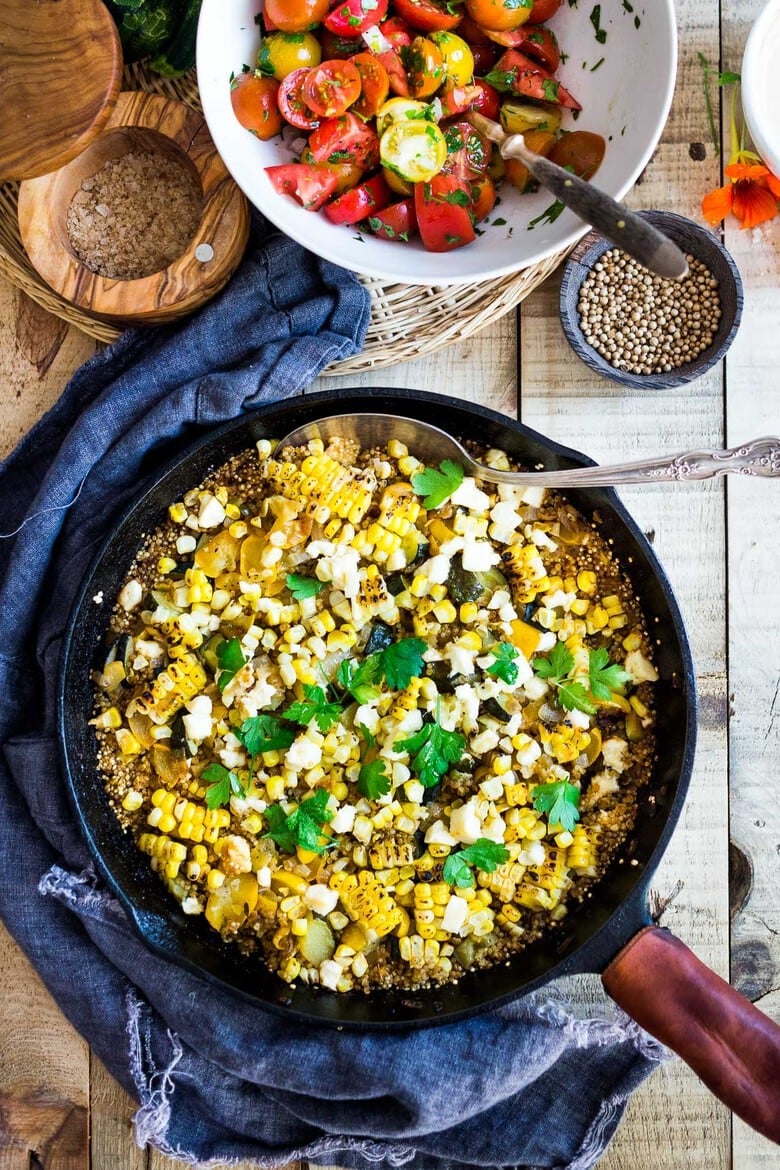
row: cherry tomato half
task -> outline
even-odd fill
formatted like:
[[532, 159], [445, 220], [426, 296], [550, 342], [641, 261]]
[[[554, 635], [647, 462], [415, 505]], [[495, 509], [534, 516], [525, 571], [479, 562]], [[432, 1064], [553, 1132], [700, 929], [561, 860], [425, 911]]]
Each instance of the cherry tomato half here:
[[532, 0], [505, 0], [465, 0], [466, 11], [473, 21], [484, 28], [492, 30], [515, 29], [529, 21], [532, 8]]
[[479, 91], [476, 84], [461, 86], [447, 80], [439, 91], [437, 95], [442, 107], [442, 119], [448, 119], [462, 115], [469, 109], [475, 107]]
[[364, 118], [370, 119], [375, 116], [388, 97], [389, 91], [389, 77], [383, 64], [374, 53], [367, 52], [360, 52], [351, 60], [359, 75], [361, 90], [358, 100], [352, 104], [354, 112]]
[[324, 119], [309, 138], [309, 148], [317, 162], [352, 162], [366, 170], [374, 169], [379, 164], [379, 140], [375, 130], [350, 111], [340, 117]]
[[386, 17], [389, 4], [389, 0], [376, 0], [375, 7], [369, 7], [365, 0], [341, 0], [324, 18], [323, 22], [326, 28], [342, 37], [352, 37], [359, 36], [367, 29], [380, 23]]
[[315, 130], [319, 124], [319, 120], [307, 105], [303, 92], [303, 84], [309, 72], [309, 69], [297, 69], [287, 75], [281, 83], [278, 94], [278, 102], [280, 111], [284, 119], [289, 123], [299, 129], [306, 130]]
[[510, 49], [502, 55], [495, 66], [494, 75], [503, 75], [506, 87], [516, 94], [537, 101], [550, 102], [564, 107], [578, 110], [582, 108], [580, 104], [558, 80], [553, 77], [537, 62], [514, 49]]
[[337, 183], [336, 175], [320, 167], [302, 163], [290, 163], [264, 168], [277, 193], [291, 195], [306, 209], [314, 211], [319, 210], [333, 193]]
[[237, 76], [231, 85], [231, 105], [240, 124], [261, 140], [268, 140], [280, 132], [282, 127], [282, 120], [277, 101], [279, 83], [271, 78], [248, 72]]
[[496, 187], [490, 175], [483, 175], [471, 184], [472, 206], [472, 212], [475, 222], [479, 223], [486, 218], [495, 205], [496, 199]]
[[500, 96], [497, 90], [482, 78], [476, 78], [474, 84], [479, 90], [479, 94], [473, 103], [472, 108], [483, 115], [495, 121], [499, 119], [500, 103]]
[[382, 34], [385, 38], [395, 49], [406, 47], [411, 43], [414, 34], [407, 23], [399, 17], [393, 16], [380, 24], [379, 29]]
[[[505, 160], [505, 172], [507, 180], [522, 192], [536, 189], [537, 185], [527, 167], [517, 159], [510, 158]], [[546, 157], [550, 154], [555, 142], [555, 133], [545, 130], [529, 130], [524, 133], [524, 140], [529, 149], [542, 156]]]
[[565, 168], [570, 167], [578, 176], [589, 179], [595, 174], [602, 162], [606, 149], [606, 143], [603, 137], [595, 133], [587, 131], [574, 131], [563, 136], [552, 148], [549, 153], [550, 159]]
[[471, 181], [480, 178], [487, 170], [491, 155], [491, 146], [487, 141], [469, 122], [461, 121], [446, 127], [445, 138], [448, 153], [442, 168], [443, 173], [452, 174], [462, 180]]
[[394, 0], [394, 6], [396, 13], [414, 29], [422, 32], [454, 30], [462, 18], [461, 14], [449, 12], [445, 3], [439, 3], [435, 0]]
[[564, 0], [534, 0], [533, 6], [531, 12], [529, 23], [538, 24], [544, 23], [550, 19], [558, 10]]
[[320, 23], [328, 11], [329, 0], [264, 0], [264, 19], [269, 19], [278, 30], [292, 33], [305, 31]]
[[422, 36], [416, 36], [407, 50], [407, 71], [411, 96], [416, 99], [428, 98], [438, 90], [444, 79], [444, 60], [442, 52], [432, 39]]
[[406, 97], [410, 96], [409, 80], [398, 49], [391, 49], [376, 55], [388, 74], [390, 90], [397, 96]]
[[321, 26], [317, 34], [321, 48], [323, 58], [328, 60], [337, 59], [348, 59], [364, 50], [365, 44], [361, 37], [346, 37], [340, 36]]
[[417, 231], [417, 221], [413, 198], [408, 198], [391, 205], [369, 216], [367, 222], [368, 228], [376, 235], [382, 238], [403, 243], [408, 241], [411, 235]]
[[505, 47], [518, 49], [540, 64], [551, 74], [556, 71], [560, 63], [560, 51], [556, 36], [544, 26], [533, 26], [529, 24], [517, 29], [498, 31], [489, 30], [488, 34], [492, 41]]
[[332, 223], [347, 225], [354, 224], [385, 208], [391, 201], [392, 195], [381, 173], [348, 191], [324, 207], [324, 214]]
[[310, 109], [319, 117], [337, 117], [345, 113], [361, 93], [361, 81], [359, 72], [351, 60], [334, 59], [323, 63], [309, 70], [303, 82], [303, 97]]
[[445, 252], [471, 243], [476, 237], [471, 217], [471, 194], [466, 184], [453, 175], [437, 174], [429, 182], [415, 184], [415, 207], [420, 234], [426, 250], [437, 252]]
[[296, 70], [311, 67], [319, 64], [321, 59], [321, 49], [317, 38], [309, 33], [291, 33], [277, 32], [263, 38], [257, 57], [258, 70], [265, 75], [274, 77], [278, 82]]
[[351, 162], [335, 162], [327, 161], [317, 163], [307, 145], [301, 153], [301, 162], [315, 165], [320, 169], [327, 170], [336, 176], [337, 182], [333, 192], [334, 195], [339, 195], [358, 184], [363, 175], [362, 168]]
[[438, 31], [431, 34], [430, 39], [438, 48], [442, 55], [444, 63], [445, 77], [458, 85], [466, 85], [471, 82], [474, 72], [474, 58], [471, 48], [460, 36], [450, 31]]

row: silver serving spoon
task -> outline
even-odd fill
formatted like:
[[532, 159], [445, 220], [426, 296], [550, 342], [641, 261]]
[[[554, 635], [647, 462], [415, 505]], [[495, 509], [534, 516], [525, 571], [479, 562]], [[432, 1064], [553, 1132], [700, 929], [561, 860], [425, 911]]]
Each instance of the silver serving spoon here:
[[727, 450], [701, 450], [619, 464], [552, 471], [498, 471], [475, 460], [455, 438], [433, 425], [405, 417], [379, 413], [331, 416], [304, 424], [286, 435], [276, 449], [306, 445], [312, 439], [329, 440], [336, 437], [355, 439], [363, 449], [384, 448], [394, 439], [406, 445], [413, 455], [428, 466], [435, 466], [446, 459], [456, 462], [471, 476], [484, 482], [517, 486], [566, 487], [588, 487], [707, 479], [733, 473], [756, 477], [780, 477], [780, 437], [762, 437]]
[[498, 144], [503, 158], [515, 158], [522, 162], [539, 182], [582, 219], [596, 228], [622, 250], [631, 255], [647, 268], [661, 277], [680, 279], [688, 274], [688, 264], [685, 256], [677, 245], [646, 220], [615, 200], [597, 187], [527, 148], [522, 133], [508, 134], [500, 124], [476, 112], [469, 112], [468, 119], [477, 131]]

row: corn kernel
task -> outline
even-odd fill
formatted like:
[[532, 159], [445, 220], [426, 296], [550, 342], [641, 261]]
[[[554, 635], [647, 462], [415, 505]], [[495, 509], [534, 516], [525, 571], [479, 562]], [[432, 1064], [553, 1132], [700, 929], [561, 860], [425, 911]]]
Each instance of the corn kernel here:
[[125, 810], [131, 812], [136, 811], [143, 805], [143, 797], [137, 790], [130, 790], [125, 796], [122, 802], [122, 806]]
[[225, 874], [221, 871], [217, 869], [211, 869], [208, 874], [206, 880], [207, 888], [211, 891], [216, 891], [224, 884], [225, 878]]
[[182, 524], [187, 518], [188, 514], [187, 509], [183, 503], [179, 502], [169, 505], [168, 513], [172, 522]]

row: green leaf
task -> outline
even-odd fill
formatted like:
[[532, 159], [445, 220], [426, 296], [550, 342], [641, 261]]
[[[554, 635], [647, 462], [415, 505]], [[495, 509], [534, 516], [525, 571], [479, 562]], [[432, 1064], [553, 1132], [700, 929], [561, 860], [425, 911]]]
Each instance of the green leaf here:
[[547, 657], [539, 656], [535, 657], [532, 663], [533, 672], [539, 677], [557, 683], [568, 677], [574, 667], [574, 657], [562, 642], [557, 642]]
[[516, 661], [518, 654], [517, 649], [510, 643], [501, 642], [493, 646], [490, 651], [495, 659], [494, 663], [486, 668], [486, 673], [494, 677], [500, 678], [509, 685], [515, 684], [519, 671]]
[[390, 791], [391, 786], [390, 779], [386, 772], [386, 761], [382, 759], [377, 759], [361, 766], [358, 778], [357, 786], [362, 795], [370, 800], [374, 800]]
[[499, 865], [509, 860], [510, 855], [508, 849], [502, 844], [486, 838], [479, 838], [475, 843], [447, 857], [443, 870], [443, 879], [447, 882], [461, 888], [474, 886], [473, 867], [488, 873], [494, 872]]
[[319, 789], [312, 797], [305, 800], [288, 816], [279, 805], [270, 806], [265, 812], [268, 829], [266, 835], [276, 842], [280, 848], [289, 853], [294, 852], [297, 846], [319, 854], [336, 844], [335, 840], [325, 844], [321, 842], [322, 826], [332, 820], [334, 813], [327, 807], [330, 793], [325, 789]]
[[737, 84], [741, 83], [741, 74], [734, 72], [725, 72], [718, 74], [718, 82], [719, 86], [723, 86], [731, 84]]
[[307, 726], [314, 719], [320, 731], [324, 733], [340, 718], [343, 712], [340, 702], [328, 702], [325, 691], [319, 686], [304, 683], [304, 699], [295, 701], [284, 712], [285, 717], [294, 722]]
[[412, 770], [426, 788], [435, 786], [447, 772], [450, 766], [459, 762], [465, 752], [466, 738], [458, 732], [445, 730], [437, 721], [427, 723], [412, 737], [396, 741], [393, 746], [396, 751], [408, 752], [411, 758], [410, 765]]
[[367, 726], [362, 721], [359, 725], [359, 731], [367, 746], [373, 748], [376, 744], [376, 738]]
[[428, 648], [427, 643], [415, 636], [392, 643], [379, 653], [382, 674], [391, 690], [403, 690], [408, 686], [412, 678], [421, 678], [425, 666], [423, 655]]
[[251, 756], [278, 750], [285, 751], [292, 743], [295, 737], [294, 731], [283, 726], [278, 718], [268, 714], [260, 714], [256, 716], [247, 718], [235, 732], [236, 736], [244, 746]]
[[547, 814], [548, 824], [553, 825], [559, 824], [564, 831], [571, 831], [580, 817], [579, 809], [580, 791], [578, 786], [567, 781], [560, 781], [535, 786], [532, 790], [532, 800], [537, 811]]
[[316, 596], [324, 589], [325, 583], [320, 581], [315, 578], [294, 574], [286, 574], [286, 584], [294, 599], [299, 601]]
[[216, 654], [218, 666], [216, 678], [218, 689], [222, 692], [240, 669], [246, 664], [247, 660], [243, 652], [240, 639], [234, 636], [234, 638], [220, 642], [216, 648]]
[[360, 703], [365, 703], [378, 696], [381, 692], [376, 684], [380, 681], [382, 672], [379, 653], [371, 655], [358, 665], [354, 659], [346, 659], [339, 666], [337, 673], [337, 682], [343, 689], [351, 694]]
[[212, 762], [201, 774], [201, 778], [211, 782], [206, 791], [206, 803], [209, 809], [215, 809], [227, 805], [231, 796], [235, 795], [242, 798], [246, 796], [246, 791], [236, 774], [220, 764]]
[[558, 700], [561, 706], [567, 710], [576, 709], [589, 715], [596, 714], [597, 707], [587, 689], [582, 683], [573, 681], [564, 681], [558, 685]]
[[417, 495], [424, 496], [423, 507], [429, 510], [436, 509], [455, 492], [462, 482], [464, 476], [463, 467], [451, 460], [443, 460], [439, 465], [439, 469], [427, 468], [412, 475], [411, 480], [412, 487]]
[[610, 664], [608, 653], [603, 647], [589, 653], [589, 684], [592, 695], [597, 699], [609, 701], [614, 692], [622, 694], [627, 683], [631, 682], [631, 676], [617, 663]]

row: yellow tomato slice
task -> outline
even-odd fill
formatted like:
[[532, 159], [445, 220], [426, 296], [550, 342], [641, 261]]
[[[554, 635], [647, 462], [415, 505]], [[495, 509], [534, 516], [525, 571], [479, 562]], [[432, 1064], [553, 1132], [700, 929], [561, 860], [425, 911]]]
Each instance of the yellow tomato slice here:
[[382, 165], [410, 183], [427, 182], [442, 169], [447, 156], [447, 147], [443, 133], [436, 124], [427, 120], [409, 120], [405, 121], [393, 121], [384, 132], [380, 141], [380, 154]]

